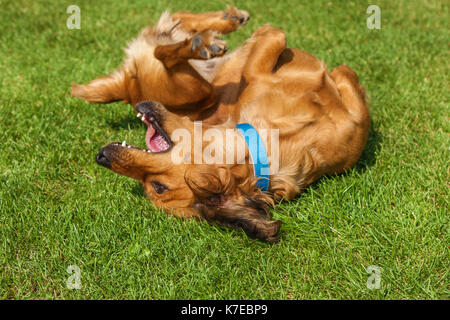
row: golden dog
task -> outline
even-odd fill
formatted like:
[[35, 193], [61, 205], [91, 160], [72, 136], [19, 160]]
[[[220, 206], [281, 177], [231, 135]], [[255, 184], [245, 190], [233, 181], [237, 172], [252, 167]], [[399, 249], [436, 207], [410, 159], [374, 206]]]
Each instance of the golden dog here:
[[[116, 172], [141, 181], [145, 191], [155, 205], [177, 216], [188, 218], [194, 217], [244, 230], [249, 236], [268, 241], [277, 241], [281, 221], [271, 221], [268, 210], [276, 201], [293, 199], [300, 191], [322, 175], [340, 173], [353, 166], [362, 153], [368, 137], [369, 117], [364, 91], [355, 72], [346, 66], [340, 66], [329, 72], [325, 64], [303, 50], [286, 48], [286, 36], [282, 31], [267, 25], [260, 28], [239, 48], [232, 53], [224, 55], [225, 45], [216, 32], [224, 33], [234, 31], [248, 21], [248, 13], [230, 7], [226, 11], [201, 14], [177, 13], [171, 16], [165, 12], [155, 28], [146, 28], [136, 40], [129, 45], [123, 67], [108, 77], [97, 79], [84, 86], [73, 85], [72, 94], [91, 102], [102, 103], [120, 100], [131, 103], [148, 127], [146, 139], [147, 150], [117, 142], [109, 144], [101, 149], [97, 156], [98, 163]], [[277, 170], [273, 169], [273, 140], [265, 146], [270, 159], [270, 183], [267, 193], [258, 188], [250, 153], [242, 135], [234, 130], [222, 148], [213, 152], [233, 156], [231, 163], [211, 164], [173, 161], [173, 152], [180, 144], [172, 141], [174, 132], [181, 128], [195, 136], [196, 124], [195, 120], [202, 120], [202, 132], [212, 129], [224, 136], [239, 123], [249, 123], [258, 131], [275, 128], [278, 132], [277, 151]], [[185, 156], [191, 156], [200, 143], [201, 149], [208, 146], [207, 140], [191, 143]]]

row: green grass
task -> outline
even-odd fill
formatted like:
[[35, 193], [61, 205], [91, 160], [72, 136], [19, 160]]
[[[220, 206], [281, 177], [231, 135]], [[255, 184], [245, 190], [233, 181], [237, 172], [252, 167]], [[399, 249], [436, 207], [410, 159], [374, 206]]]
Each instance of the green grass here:
[[[420, 1], [291, 1], [265, 0], [239, 1], [127, 1], [18, 1], [0, 0], [0, 199], [0, 299], [119, 299], [128, 298], [163, 299], [449, 299], [449, 291], [449, 60], [449, 2], [436, 0]], [[280, 243], [268, 244], [247, 238], [243, 233], [201, 223], [170, 218], [152, 206], [136, 181], [113, 173], [97, 165], [94, 159], [99, 148], [108, 142], [122, 140], [143, 146], [144, 128], [128, 107], [120, 103], [109, 105], [91, 105], [69, 97], [71, 81], [85, 82], [113, 70], [123, 59], [123, 47], [146, 25], [154, 23], [164, 9], [197, 11], [222, 10], [228, 2], [251, 12], [252, 18], [246, 27], [225, 37], [234, 49], [260, 25], [270, 23], [285, 30], [289, 46], [301, 48], [324, 60], [330, 68], [346, 63], [356, 70], [371, 99], [371, 133], [365, 152], [355, 168], [342, 175], [322, 178], [293, 201], [277, 206], [272, 215], [283, 222]], [[81, 7], [81, 30], [66, 29], [67, 6], [75, 3]], [[81, 267], [82, 290], [66, 289], [67, 268], [70, 264]], [[381, 30], [368, 30], [366, 9], [370, 3], [381, 6]], [[380, 289], [369, 290], [366, 286], [368, 275], [365, 270], [370, 264], [382, 268]]]

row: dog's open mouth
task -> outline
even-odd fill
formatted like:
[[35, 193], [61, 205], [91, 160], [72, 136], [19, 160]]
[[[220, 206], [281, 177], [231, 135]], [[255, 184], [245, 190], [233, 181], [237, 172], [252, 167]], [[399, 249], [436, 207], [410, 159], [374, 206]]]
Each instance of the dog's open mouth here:
[[165, 131], [163, 130], [154, 116], [150, 115], [138, 113], [137, 116], [148, 126], [147, 131], [145, 137], [145, 143], [147, 147], [147, 150], [139, 148], [135, 146], [126, 144], [126, 140], [121, 143], [117, 142], [115, 144], [131, 149], [137, 149], [145, 152], [154, 153], [162, 153], [168, 151], [172, 147], [173, 143], [167, 135]]
[[155, 153], [159, 153], [164, 152], [169, 150], [172, 144], [171, 140], [168, 137], [157, 121], [154, 116], [148, 115], [143, 115], [138, 113], [137, 117], [140, 117], [143, 122], [148, 126], [145, 138], [145, 142], [147, 147], [149, 151]]

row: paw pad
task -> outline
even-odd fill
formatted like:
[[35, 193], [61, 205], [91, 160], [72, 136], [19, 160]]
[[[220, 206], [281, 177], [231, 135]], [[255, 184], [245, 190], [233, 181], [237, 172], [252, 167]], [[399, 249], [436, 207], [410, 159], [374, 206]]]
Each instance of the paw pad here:
[[225, 12], [223, 17], [224, 21], [229, 19], [232, 23], [243, 25], [245, 24], [249, 21], [250, 17], [250, 16], [247, 11], [243, 10], [238, 10], [237, 8], [228, 6]]
[[208, 59], [216, 57], [221, 56], [226, 53], [227, 49], [225, 41], [220, 38], [216, 32], [207, 31], [202, 33], [195, 36], [192, 40], [192, 48], [191, 46], [192, 51], [197, 52], [198, 58], [203, 59]]
[[194, 51], [203, 44], [202, 43], [201, 35], [197, 35], [193, 40], [192, 45], [192, 50]]
[[207, 48], [202, 48], [199, 53], [200, 57], [204, 59], [208, 59], [210, 58], [210, 54], [209, 53], [206, 49]]

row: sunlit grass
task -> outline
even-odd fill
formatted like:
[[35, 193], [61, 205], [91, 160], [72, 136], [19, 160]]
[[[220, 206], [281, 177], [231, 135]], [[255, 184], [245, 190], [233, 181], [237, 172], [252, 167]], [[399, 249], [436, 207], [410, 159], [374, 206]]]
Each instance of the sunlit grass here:
[[[285, 1], [267, 0], [237, 1], [57, 1], [0, 1], [0, 169], [0, 299], [92, 299], [101, 298], [188, 299], [211, 298], [228, 299], [381, 299], [448, 298], [449, 234], [448, 214], [449, 142], [449, 99], [448, 1]], [[343, 175], [322, 178], [294, 200], [277, 206], [272, 215], [283, 221], [280, 242], [272, 245], [249, 239], [242, 233], [200, 223], [169, 218], [150, 204], [137, 181], [115, 174], [97, 165], [94, 160], [98, 149], [109, 141], [125, 141], [142, 146], [145, 129], [127, 106], [120, 103], [109, 105], [91, 105], [69, 97], [71, 81], [85, 82], [113, 70], [123, 59], [123, 47], [146, 25], [154, 23], [166, 8], [199, 12], [224, 9], [228, 2], [249, 11], [253, 17], [247, 26], [226, 38], [230, 47], [236, 48], [260, 25], [270, 23], [286, 31], [289, 46], [301, 48], [324, 60], [330, 68], [345, 63], [356, 70], [371, 99], [371, 134], [364, 154], [354, 169]], [[366, 26], [368, 4], [379, 4], [382, 17], [380, 30], [369, 30]], [[69, 290], [66, 286], [68, 265], [78, 265], [81, 269], [82, 290]], [[66, 7], [72, 4], [81, 6], [81, 30], [68, 30]], [[372, 265], [381, 267], [381, 289], [368, 290], [366, 268]]]

